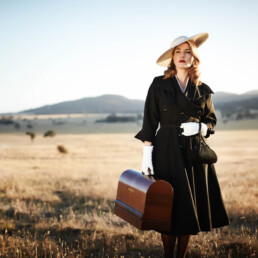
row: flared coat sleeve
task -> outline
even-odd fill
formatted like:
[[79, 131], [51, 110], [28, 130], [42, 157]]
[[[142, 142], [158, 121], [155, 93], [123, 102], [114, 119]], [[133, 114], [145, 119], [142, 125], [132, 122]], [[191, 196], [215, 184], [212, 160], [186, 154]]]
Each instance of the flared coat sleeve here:
[[158, 104], [157, 94], [155, 94], [155, 77], [152, 83], [149, 88], [145, 102], [144, 109], [143, 123], [142, 128], [135, 136], [135, 138], [141, 140], [142, 142], [146, 141], [153, 142], [155, 137], [157, 128], [159, 123], [159, 119]]
[[214, 127], [216, 126], [217, 120], [213, 103], [211, 96], [209, 93], [208, 98], [205, 104], [204, 109], [203, 115], [201, 117], [201, 122], [205, 123], [207, 125], [208, 129], [207, 134], [205, 137], [207, 138], [211, 135], [209, 134], [214, 134]]

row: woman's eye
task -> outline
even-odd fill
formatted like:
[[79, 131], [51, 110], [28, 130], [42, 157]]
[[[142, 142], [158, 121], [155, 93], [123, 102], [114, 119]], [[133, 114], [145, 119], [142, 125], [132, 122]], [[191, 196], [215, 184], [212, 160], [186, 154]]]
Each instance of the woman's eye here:
[[[175, 53], [180, 53], [180, 51], [175, 51]], [[188, 51], [189, 52], [185, 52], [185, 53], [190, 54], [192, 53]]]

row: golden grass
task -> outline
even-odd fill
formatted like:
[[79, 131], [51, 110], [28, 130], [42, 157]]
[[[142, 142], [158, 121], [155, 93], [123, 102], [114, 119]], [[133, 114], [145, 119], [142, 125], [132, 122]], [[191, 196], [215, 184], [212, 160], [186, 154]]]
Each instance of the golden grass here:
[[[33, 143], [26, 135], [0, 134], [0, 170], [1, 174], [0, 189], [0, 256], [57, 256], [61, 257], [67, 255], [71, 257], [162, 257], [163, 253], [160, 235], [152, 231], [145, 232], [137, 230], [117, 217], [112, 212], [116, 195], [116, 189], [120, 174], [128, 168], [140, 169], [142, 150], [142, 144], [130, 134], [99, 134], [77, 135], [58, 135], [50, 139], [36, 137]], [[219, 160], [216, 166], [217, 173], [231, 222], [230, 226], [192, 237], [189, 253], [189, 257], [250, 257], [258, 252], [257, 238], [258, 190], [257, 185], [258, 163], [257, 159], [258, 149], [258, 130], [249, 131], [217, 131], [215, 136], [210, 137], [209, 143], [218, 154]], [[69, 149], [69, 153], [63, 155], [56, 150], [56, 145], [64, 145]]]

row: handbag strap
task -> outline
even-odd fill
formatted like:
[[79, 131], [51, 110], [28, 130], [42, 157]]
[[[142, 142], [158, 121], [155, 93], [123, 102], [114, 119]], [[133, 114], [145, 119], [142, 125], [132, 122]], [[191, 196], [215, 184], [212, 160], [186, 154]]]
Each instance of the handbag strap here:
[[201, 134], [201, 120], [199, 118], [199, 128], [198, 133]]
[[201, 143], [201, 121], [199, 118], [199, 128], [198, 132], [199, 136], [199, 143]]
[[199, 119], [199, 132], [198, 130], [199, 138], [199, 142], [201, 145], [201, 141], [204, 145], [207, 145], [201, 133], [201, 122]]
[[[201, 136], [201, 123], [200, 118], [198, 123], [199, 125], [198, 133], [196, 134], [198, 134], [199, 142], [199, 146], [198, 150], [200, 151]], [[192, 135], [190, 138], [190, 143], [192, 149]]]

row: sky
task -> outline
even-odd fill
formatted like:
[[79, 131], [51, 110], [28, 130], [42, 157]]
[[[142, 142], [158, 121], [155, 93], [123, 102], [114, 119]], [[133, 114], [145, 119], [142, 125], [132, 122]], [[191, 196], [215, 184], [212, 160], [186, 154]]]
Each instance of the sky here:
[[176, 38], [183, 35], [189, 37], [202, 32], [209, 32], [209, 39], [198, 48], [201, 63], [200, 68], [202, 81], [209, 85], [215, 93], [221, 91], [240, 94], [252, 90], [257, 90], [258, 86], [256, 81], [258, 54], [257, 48], [258, 42], [258, 0], [218, 0], [214, 1], [202, 0], [189, 1], [135, 0], [29, 0], [0, 0], [0, 113], [11, 112], [16, 112], [55, 103], [106, 94], [117, 94], [132, 99], [145, 99], [149, 87], [154, 77], [163, 75], [165, 68], [157, 65], [156, 61], [159, 56], [169, 48], [171, 42]]

